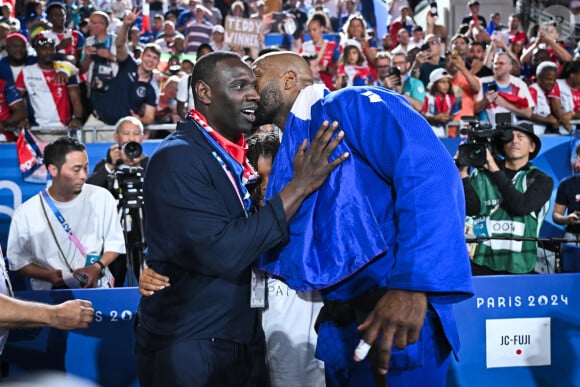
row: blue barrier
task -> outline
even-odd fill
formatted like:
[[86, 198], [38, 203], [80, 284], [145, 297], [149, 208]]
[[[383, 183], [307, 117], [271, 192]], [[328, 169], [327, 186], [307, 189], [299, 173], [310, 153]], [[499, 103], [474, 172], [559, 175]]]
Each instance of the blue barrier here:
[[[580, 370], [576, 365], [580, 363], [580, 282], [577, 274], [560, 274], [556, 275], [535, 275], [474, 277], [475, 297], [456, 305], [455, 310], [461, 340], [460, 361], [452, 363], [446, 386], [482, 387], [493, 386], [580, 386]], [[3, 357], [8, 363], [12, 377], [35, 370], [54, 369], [92, 380], [105, 387], [137, 386], [136, 369], [132, 350], [134, 341], [132, 331], [139, 295], [135, 288], [39, 292], [18, 292], [18, 297], [53, 303], [76, 297], [92, 300], [96, 311], [96, 318], [88, 329], [71, 332], [63, 332], [47, 328], [30, 330], [15, 330], [11, 332]], [[530, 366], [506, 366], [510, 364], [538, 363], [546, 365]], [[539, 322], [543, 330], [536, 331]]]

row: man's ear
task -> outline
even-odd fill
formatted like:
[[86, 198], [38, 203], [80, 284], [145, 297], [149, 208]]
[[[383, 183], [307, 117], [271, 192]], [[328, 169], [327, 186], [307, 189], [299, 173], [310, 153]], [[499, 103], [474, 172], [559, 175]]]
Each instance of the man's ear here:
[[193, 87], [194, 88], [194, 92], [197, 96], [200, 101], [204, 104], [209, 104], [211, 101], [211, 87], [205, 82], [201, 80], [198, 80]]
[[58, 176], [58, 168], [53, 164], [49, 164], [47, 168], [47, 169], [49, 173], [53, 179], [57, 176]]
[[284, 86], [283, 85], [284, 90], [288, 90], [297, 87], [298, 82], [298, 78], [297, 73], [293, 70], [289, 70], [283, 74]]

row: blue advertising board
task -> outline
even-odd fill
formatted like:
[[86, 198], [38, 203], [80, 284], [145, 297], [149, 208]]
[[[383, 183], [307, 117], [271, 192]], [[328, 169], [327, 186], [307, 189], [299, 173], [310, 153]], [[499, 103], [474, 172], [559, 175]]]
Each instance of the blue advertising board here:
[[[530, 386], [580, 386], [580, 317], [580, 283], [578, 274], [559, 274], [555, 275], [530, 275], [474, 277], [475, 297], [454, 306], [461, 342], [459, 361], [452, 362], [447, 381], [447, 387]], [[91, 300], [96, 311], [95, 320], [88, 329], [71, 332], [63, 332], [48, 328], [12, 331], [2, 357], [9, 362], [10, 377], [22, 376], [33, 370], [58, 370], [90, 380], [106, 387], [138, 386], [133, 349], [133, 326], [139, 295], [136, 288], [115, 289], [96, 289], [40, 292], [36, 291], [18, 292], [18, 297], [52, 303], [74, 298], [81, 298]]]

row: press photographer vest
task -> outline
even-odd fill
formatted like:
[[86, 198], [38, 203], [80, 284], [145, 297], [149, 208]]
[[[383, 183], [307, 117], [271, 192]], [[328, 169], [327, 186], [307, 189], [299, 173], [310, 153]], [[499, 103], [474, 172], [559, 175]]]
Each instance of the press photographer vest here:
[[[512, 216], [501, 207], [502, 197], [500, 192], [488, 173], [483, 173], [479, 170], [475, 169], [470, 179], [470, 183], [480, 199], [481, 210], [478, 217], [470, 217], [474, 224], [474, 233], [478, 236], [484, 235], [491, 236], [537, 238], [539, 234], [539, 230], [546, 215], [550, 204], [548, 200], [537, 214], [533, 212], [523, 216]], [[537, 257], [537, 241], [500, 240], [492, 239], [478, 244], [472, 257], [473, 263], [485, 266], [497, 271], [506, 271], [512, 273], [529, 273], [535, 268]], [[535, 167], [531, 165], [529, 169], [517, 172], [512, 181], [517, 191], [525, 192], [527, 188], [527, 177], [534, 171], [540, 171]]]

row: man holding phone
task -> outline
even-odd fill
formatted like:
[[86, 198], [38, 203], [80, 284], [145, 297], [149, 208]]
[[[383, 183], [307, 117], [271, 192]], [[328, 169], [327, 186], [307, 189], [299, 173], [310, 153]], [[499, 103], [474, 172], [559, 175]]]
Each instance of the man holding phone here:
[[514, 64], [512, 58], [504, 52], [500, 52], [495, 55], [493, 65], [493, 75], [481, 78], [481, 87], [477, 96], [474, 110], [476, 114], [480, 114], [481, 121], [489, 121], [494, 127], [496, 123], [495, 118], [497, 113], [501, 113], [512, 112], [513, 123], [518, 122], [518, 117], [528, 119], [531, 117], [535, 104], [527, 86], [522, 80], [512, 75], [511, 72]]

